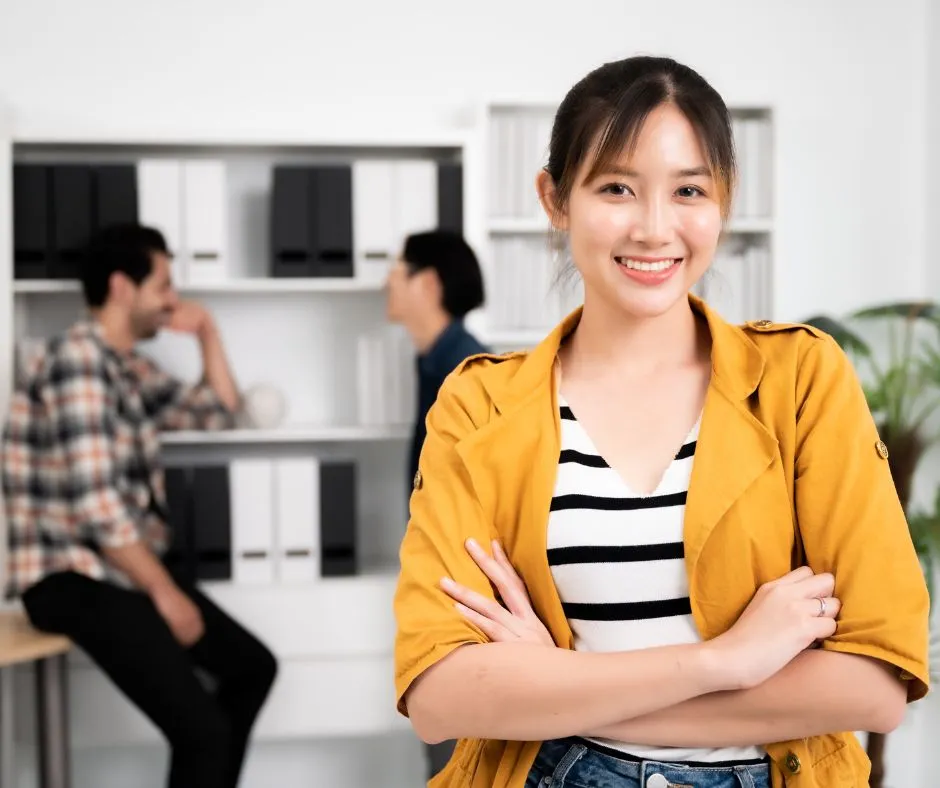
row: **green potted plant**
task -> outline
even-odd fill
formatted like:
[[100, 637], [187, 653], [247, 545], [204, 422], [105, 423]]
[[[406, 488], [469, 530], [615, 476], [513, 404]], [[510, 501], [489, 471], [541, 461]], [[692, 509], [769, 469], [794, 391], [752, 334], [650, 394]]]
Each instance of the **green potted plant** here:
[[[912, 508], [911, 497], [914, 474], [927, 449], [940, 441], [940, 434], [930, 427], [929, 420], [940, 407], [940, 306], [931, 302], [881, 304], [856, 311], [843, 320], [821, 315], [804, 321], [831, 335], [851, 359], [858, 373], [881, 438], [888, 447], [888, 463], [933, 600], [933, 579], [940, 553], [940, 488], [935, 498], [932, 511]], [[870, 733], [866, 750], [872, 762], [871, 788], [882, 788], [885, 769], [884, 759], [885, 735]], [[881, 348], [874, 341], [862, 338], [867, 328], [883, 340]]]

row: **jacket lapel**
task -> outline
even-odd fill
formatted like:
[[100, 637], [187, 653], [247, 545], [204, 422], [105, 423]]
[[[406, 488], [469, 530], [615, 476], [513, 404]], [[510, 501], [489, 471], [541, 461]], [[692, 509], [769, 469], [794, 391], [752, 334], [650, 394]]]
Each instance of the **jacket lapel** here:
[[547, 523], [557, 470], [560, 440], [560, 427], [553, 369], [558, 350], [564, 338], [576, 325], [581, 316], [579, 308], [561, 322], [538, 346], [526, 355], [510, 378], [484, 382], [498, 414], [494, 420], [459, 443], [456, 448], [467, 470], [484, 512], [496, 512], [498, 535], [517, 570], [525, 579], [533, 606], [559, 646], [571, 648], [574, 641], [547, 561]]
[[687, 571], [694, 596], [696, 570], [703, 548], [721, 518], [760, 475], [770, 467], [777, 453], [777, 441], [750, 412], [742, 402], [735, 401], [726, 394], [718, 384], [708, 390], [690, 483], [685, 513], [684, 535]]
[[[580, 308], [568, 316], [522, 362], [508, 380], [498, 376], [483, 381], [498, 413], [495, 419], [457, 444], [456, 449], [464, 464], [484, 513], [496, 513], [494, 527], [520, 574], [524, 576], [534, 607], [560, 646], [571, 648], [573, 640], [547, 561], [547, 519], [557, 471], [560, 436], [553, 366], [563, 338], [578, 325]], [[706, 319], [712, 339], [712, 376], [706, 399], [686, 509], [685, 534], [686, 564], [694, 608], [697, 566], [704, 546], [722, 517], [772, 463], [777, 453], [777, 441], [753, 414], [747, 404], [763, 373], [764, 360], [758, 348], [740, 328], [728, 324], [695, 296], [690, 296], [691, 307]]]
[[764, 372], [764, 359], [758, 348], [741, 328], [728, 324], [700, 300], [692, 298], [693, 307], [707, 320], [712, 340], [712, 376], [706, 398], [685, 513], [684, 536], [687, 573], [696, 621], [703, 635], [708, 636], [706, 624], [696, 606], [699, 575], [697, 571], [704, 547], [724, 515], [742, 496], [758, 477], [770, 467], [778, 453], [777, 440], [751, 411], [750, 398], [757, 389]]

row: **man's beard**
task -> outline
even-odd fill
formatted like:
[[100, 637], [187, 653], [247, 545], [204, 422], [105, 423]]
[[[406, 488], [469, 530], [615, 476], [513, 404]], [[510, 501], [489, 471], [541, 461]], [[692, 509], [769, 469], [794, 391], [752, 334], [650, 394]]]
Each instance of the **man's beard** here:
[[161, 312], [160, 316], [155, 315], [151, 316], [138, 315], [133, 317], [131, 322], [135, 338], [139, 340], [147, 340], [155, 338], [158, 334], [163, 324]]

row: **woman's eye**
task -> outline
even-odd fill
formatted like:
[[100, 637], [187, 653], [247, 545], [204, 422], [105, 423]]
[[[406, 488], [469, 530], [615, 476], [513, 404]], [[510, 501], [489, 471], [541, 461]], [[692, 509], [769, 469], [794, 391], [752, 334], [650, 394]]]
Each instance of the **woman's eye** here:
[[686, 186], [678, 188], [677, 194], [683, 198], [692, 198], [700, 196], [704, 196], [704, 192], [697, 186]]
[[620, 183], [613, 183], [606, 186], [601, 190], [604, 192], [616, 196], [626, 196], [632, 193], [627, 185]]

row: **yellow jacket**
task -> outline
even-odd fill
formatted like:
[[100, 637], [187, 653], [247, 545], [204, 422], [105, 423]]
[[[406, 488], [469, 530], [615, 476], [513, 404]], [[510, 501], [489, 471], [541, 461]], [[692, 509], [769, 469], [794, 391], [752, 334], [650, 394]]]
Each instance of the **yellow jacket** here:
[[[834, 574], [842, 608], [837, 632], [822, 648], [871, 656], [896, 666], [913, 702], [927, 693], [928, 598], [924, 579], [869, 408], [850, 362], [830, 336], [807, 326], [759, 321], [740, 327], [730, 325], [696, 298], [690, 297], [693, 308], [705, 316], [711, 333], [713, 373], [706, 398], [686, 509], [684, 543], [693, 617], [703, 640], [715, 637], [734, 623], [760, 585], [803, 563]], [[486, 637], [459, 614], [437, 583], [444, 575], [493, 598], [489, 582], [465, 551], [464, 540], [472, 535], [482, 545], [498, 537], [528, 588], [534, 608], [560, 647], [573, 648], [573, 640], [547, 562], [547, 523], [559, 452], [559, 426], [553, 365], [561, 341], [575, 326], [581, 314], [576, 310], [531, 352], [473, 356], [449, 377], [428, 417], [428, 431], [411, 500], [411, 517], [401, 549], [401, 572], [394, 605], [398, 625], [395, 651], [397, 704], [419, 674], [461, 645], [486, 642]], [[767, 744], [775, 788], [867, 787], [870, 764], [853, 733], [837, 733], [802, 740]], [[522, 788], [540, 743], [462, 739], [449, 765], [430, 785], [457, 788]]]

